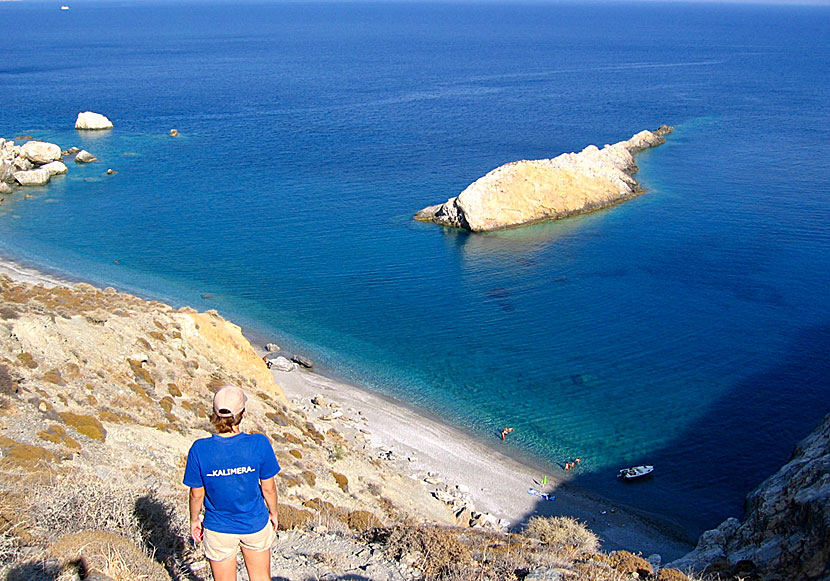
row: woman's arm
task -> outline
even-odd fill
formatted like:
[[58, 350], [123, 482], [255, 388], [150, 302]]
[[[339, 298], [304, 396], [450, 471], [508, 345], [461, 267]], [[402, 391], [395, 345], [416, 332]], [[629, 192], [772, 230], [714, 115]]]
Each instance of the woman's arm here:
[[278, 527], [278, 495], [274, 477], [265, 480], [261, 480], [261, 488], [269, 513], [269, 517], [275, 531]]
[[190, 531], [192, 539], [196, 542], [202, 542], [203, 526], [199, 518], [205, 496], [205, 491], [204, 487], [194, 488], [191, 487], [189, 493]]

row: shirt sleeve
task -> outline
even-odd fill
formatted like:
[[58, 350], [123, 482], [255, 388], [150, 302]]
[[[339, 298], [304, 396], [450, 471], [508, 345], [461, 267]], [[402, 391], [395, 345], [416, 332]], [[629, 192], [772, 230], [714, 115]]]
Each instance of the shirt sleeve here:
[[193, 488], [200, 488], [204, 486], [204, 483], [202, 478], [198, 456], [195, 451], [195, 443], [191, 447], [187, 459], [183, 482], [187, 486]]
[[262, 444], [261, 461], [260, 463], [259, 476], [261, 480], [266, 480], [276, 475], [281, 470], [272, 447], [266, 436], [262, 436], [261, 440]]

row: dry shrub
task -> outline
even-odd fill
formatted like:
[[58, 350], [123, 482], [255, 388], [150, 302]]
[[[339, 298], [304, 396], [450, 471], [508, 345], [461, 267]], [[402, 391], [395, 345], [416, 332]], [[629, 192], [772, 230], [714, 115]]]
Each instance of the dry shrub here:
[[35, 525], [42, 529], [47, 536], [58, 532], [69, 533], [93, 530], [113, 531], [125, 535], [135, 542], [141, 542], [140, 524], [134, 513], [135, 504], [142, 492], [125, 481], [110, 479], [104, 480], [91, 475], [73, 475], [54, 485], [43, 485], [35, 488], [31, 497], [33, 514]]
[[329, 471], [333, 477], [339, 488], [345, 492], [348, 492], [348, 478], [344, 475], [333, 471]]
[[557, 516], [553, 517], [531, 517], [523, 533], [528, 537], [537, 539], [554, 548], [563, 550], [570, 553], [572, 557], [596, 552], [600, 546], [599, 538], [582, 523], [575, 518], [564, 516]]
[[310, 487], [314, 487], [316, 484], [316, 477], [314, 473], [308, 470], [304, 470], [300, 475], [306, 482]]
[[13, 395], [17, 393], [19, 388], [18, 386], [18, 382], [14, 379], [5, 365], [0, 365], [0, 393], [7, 395]]
[[168, 393], [172, 396], [177, 397], [181, 397], [182, 393], [179, 388], [175, 383], [168, 383]]
[[278, 530], [288, 530], [296, 528], [301, 528], [314, 518], [314, 514], [308, 511], [295, 508], [291, 506], [283, 504], [278, 504]]
[[4, 306], [0, 308], [0, 319], [9, 320], [19, 319], [19, 314], [12, 308], [8, 306]]
[[81, 445], [68, 434], [64, 427], [58, 424], [53, 424], [46, 429], [38, 432], [37, 436], [45, 440], [57, 444], [61, 444], [72, 450], [81, 450]]
[[660, 569], [656, 577], [657, 581], [687, 581], [690, 579], [684, 574], [676, 569], [666, 568], [668, 569]]
[[358, 532], [362, 532], [372, 528], [381, 526], [382, 524], [373, 513], [363, 510], [355, 510], [357, 511], [352, 511], [340, 517], [342, 521], [346, 523], [350, 529]]
[[98, 531], [86, 531], [63, 535], [49, 549], [51, 556], [63, 562], [81, 561], [86, 572], [98, 572], [120, 581], [169, 581], [170, 577], [162, 566], [154, 561], [129, 539], [113, 533]]
[[291, 449], [293, 450], [289, 450], [289, 454], [293, 456], [298, 459], [302, 459], [303, 456], [301, 451], [296, 449]]
[[64, 422], [75, 429], [79, 433], [85, 435], [90, 438], [104, 442], [106, 438], [106, 431], [100, 421], [96, 417], [81, 414], [77, 414], [69, 412], [62, 412], [60, 415]]
[[459, 570], [472, 566], [473, 562], [470, 552], [450, 530], [435, 526], [402, 524], [387, 528], [372, 529], [367, 536], [372, 540], [383, 544], [385, 552], [392, 558], [418, 570], [428, 579], [448, 578]]
[[0, 448], [3, 452], [5, 456], [2, 460], [3, 466], [11, 466], [23, 469], [29, 471], [52, 466], [60, 461], [54, 454], [42, 447], [21, 443], [0, 435]]
[[31, 353], [24, 352], [17, 355], [18, 361], [25, 366], [30, 369], [34, 369], [34, 368], [38, 367], [38, 363], [34, 359]]
[[653, 567], [647, 560], [630, 552], [621, 550], [610, 553], [609, 557], [611, 562], [611, 566], [619, 572], [626, 574], [638, 573], [640, 578], [653, 575]]
[[46, 372], [43, 376], [43, 380], [56, 385], [61, 386], [65, 386], [66, 384], [61, 375], [60, 371], [56, 369], [53, 369]]

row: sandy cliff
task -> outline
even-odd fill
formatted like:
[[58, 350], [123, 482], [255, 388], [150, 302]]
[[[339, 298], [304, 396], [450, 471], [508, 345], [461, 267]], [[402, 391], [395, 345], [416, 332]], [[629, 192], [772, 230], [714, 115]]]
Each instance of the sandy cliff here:
[[415, 215], [415, 219], [478, 232], [502, 229], [588, 212], [615, 204], [640, 194], [643, 190], [632, 176], [637, 170], [633, 155], [640, 151], [664, 143], [664, 136], [674, 128], [663, 126], [654, 132], [642, 131], [631, 138], [600, 149], [592, 145], [577, 153], [566, 153], [551, 159], [517, 161], [499, 167], [473, 183], [457, 196], [442, 204], [424, 208]]

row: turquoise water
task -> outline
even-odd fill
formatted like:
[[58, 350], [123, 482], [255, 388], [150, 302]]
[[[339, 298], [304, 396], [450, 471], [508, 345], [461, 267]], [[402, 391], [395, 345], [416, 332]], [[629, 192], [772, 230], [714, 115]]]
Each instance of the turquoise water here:
[[[216, 309], [254, 332], [314, 356], [321, 368], [423, 407], [494, 442], [502, 426], [516, 428], [506, 447], [558, 465], [579, 455], [584, 460], [574, 484], [680, 522], [693, 534], [741, 512], [743, 496], [787, 459], [792, 448], [830, 409], [830, 289], [830, 113], [830, 8], [691, 4], [266, 3], [248, 4], [89, 3], [62, 12], [48, 4], [0, 3], [0, 17], [26, 55], [0, 63], [0, 136], [26, 135], [88, 149], [100, 160], [0, 205], [0, 252], [33, 265], [171, 302]], [[664, 123], [678, 126], [665, 145], [639, 155], [640, 179], [650, 192], [632, 201], [587, 217], [476, 236], [410, 220], [415, 211], [453, 196], [484, 173], [510, 160], [539, 158], [621, 140]], [[77, 112], [89, 109], [109, 115], [117, 128], [100, 135], [72, 130]], [[635, 487], [619, 485], [613, 477], [619, 467], [636, 463], [656, 464], [656, 477]]]

